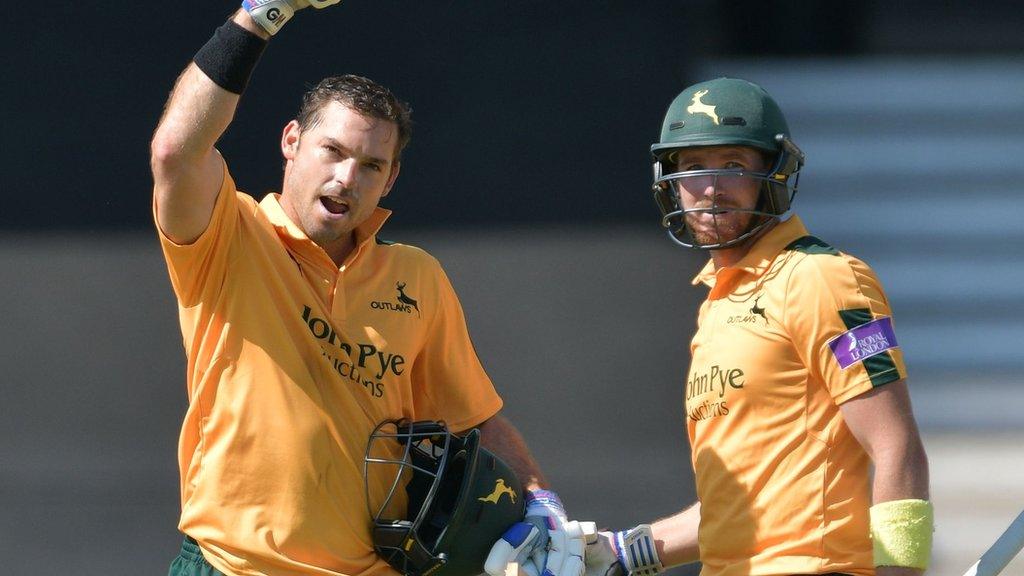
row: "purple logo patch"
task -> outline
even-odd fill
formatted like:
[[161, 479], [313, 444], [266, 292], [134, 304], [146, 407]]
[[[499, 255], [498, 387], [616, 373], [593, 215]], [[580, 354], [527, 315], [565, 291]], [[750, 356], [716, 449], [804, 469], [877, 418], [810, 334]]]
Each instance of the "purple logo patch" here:
[[855, 363], [898, 346], [890, 317], [882, 317], [856, 327], [830, 340], [828, 344], [839, 364], [843, 370]]

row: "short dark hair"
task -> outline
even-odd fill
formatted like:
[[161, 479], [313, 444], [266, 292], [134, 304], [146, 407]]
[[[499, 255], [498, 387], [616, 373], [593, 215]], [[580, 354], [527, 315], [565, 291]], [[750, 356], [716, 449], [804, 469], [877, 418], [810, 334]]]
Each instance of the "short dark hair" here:
[[395, 160], [400, 159], [402, 151], [410, 140], [412, 127], [411, 110], [408, 104], [397, 99], [389, 89], [367, 78], [356, 75], [347, 74], [325, 78], [303, 95], [299, 112], [296, 119], [302, 131], [315, 127], [322, 119], [321, 110], [330, 102], [337, 102], [365, 116], [394, 123], [397, 127], [398, 135], [395, 152]]

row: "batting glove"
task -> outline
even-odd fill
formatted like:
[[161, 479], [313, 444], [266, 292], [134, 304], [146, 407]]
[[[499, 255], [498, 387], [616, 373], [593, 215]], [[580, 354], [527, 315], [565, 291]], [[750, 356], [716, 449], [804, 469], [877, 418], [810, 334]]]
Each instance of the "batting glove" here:
[[247, 11], [254, 20], [271, 35], [276, 34], [292, 17], [295, 11], [311, 6], [320, 9], [336, 4], [341, 0], [243, 0], [242, 8]]
[[650, 525], [644, 524], [625, 531], [613, 532], [603, 531], [597, 533], [596, 539], [588, 539], [588, 544], [586, 549], [585, 576], [654, 576], [665, 570], [658, 557]]
[[563, 506], [556, 494], [546, 490], [528, 491], [526, 498], [526, 508], [524, 520], [511, 526], [492, 548], [485, 563], [485, 571], [491, 576], [503, 576], [508, 563], [517, 563], [521, 571], [528, 576], [584, 576], [584, 566], [585, 530], [593, 537], [595, 530], [592, 523], [581, 523], [568, 520]]

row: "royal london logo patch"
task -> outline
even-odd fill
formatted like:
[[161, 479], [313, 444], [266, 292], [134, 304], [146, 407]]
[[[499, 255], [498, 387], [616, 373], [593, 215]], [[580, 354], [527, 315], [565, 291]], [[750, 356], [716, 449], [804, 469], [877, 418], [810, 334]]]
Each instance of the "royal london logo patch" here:
[[853, 328], [829, 341], [828, 345], [840, 366], [844, 370], [850, 366], [865, 359], [882, 353], [898, 346], [890, 317], [882, 317]]

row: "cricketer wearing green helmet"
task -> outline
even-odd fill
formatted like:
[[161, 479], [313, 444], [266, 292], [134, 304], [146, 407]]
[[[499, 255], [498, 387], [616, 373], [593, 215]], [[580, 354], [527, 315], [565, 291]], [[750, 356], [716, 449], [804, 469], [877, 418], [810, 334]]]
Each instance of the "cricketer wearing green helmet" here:
[[[730, 248], [753, 238], [787, 212], [795, 192], [804, 156], [791, 139], [787, 122], [779, 106], [763, 88], [745, 80], [729, 78], [720, 78], [692, 85], [680, 93], [669, 106], [661, 128], [660, 140], [650, 148], [654, 157], [654, 197], [663, 215], [662, 223], [674, 241], [686, 247], [715, 250]], [[701, 155], [710, 146], [734, 148], [748, 153], [749, 158], [724, 158], [723, 167], [711, 167], [704, 157], [688, 158], [688, 153]], [[756, 193], [750, 205], [742, 205], [720, 193], [725, 189], [743, 188]], [[688, 208], [683, 201], [687, 196], [694, 200]]]
[[689, 508], [625, 530], [601, 530], [587, 540], [585, 576], [655, 576], [674, 566], [701, 561], [701, 576], [918, 576], [928, 567], [934, 514], [929, 500], [927, 458], [911, 408], [904, 363], [892, 313], [879, 278], [866, 263], [810, 234], [797, 214], [788, 213], [804, 157], [790, 139], [789, 127], [778, 105], [761, 87], [740, 79], [720, 78], [685, 88], [671, 104], [664, 119], [659, 142], [653, 145], [655, 196], [673, 242], [710, 251], [710, 257], [692, 282], [710, 289], [698, 312], [696, 330], [690, 342], [683, 404], [697, 499]]

